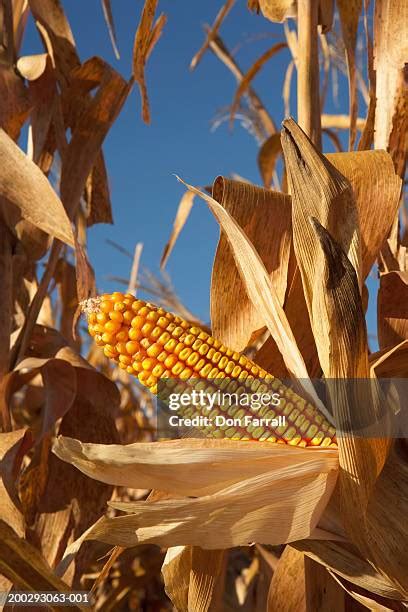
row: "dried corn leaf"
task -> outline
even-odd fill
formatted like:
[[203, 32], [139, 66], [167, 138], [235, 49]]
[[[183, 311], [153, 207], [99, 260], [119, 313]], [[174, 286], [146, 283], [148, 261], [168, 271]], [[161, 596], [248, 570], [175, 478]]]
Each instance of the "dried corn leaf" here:
[[[218, 491], [195, 499], [188, 498], [124, 504], [114, 503], [115, 508], [131, 513], [126, 516], [110, 519], [103, 518], [67, 549], [65, 561], [59, 569], [62, 571], [85, 539], [99, 539], [111, 544], [128, 547], [144, 541], [166, 546], [191, 545], [212, 549], [227, 548], [255, 541], [276, 544], [308, 537], [315, 527], [335, 485], [337, 470], [337, 453], [334, 449], [315, 452], [302, 451], [302, 458], [296, 449], [284, 448], [286, 459], [282, 459], [282, 450], [270, 445], [267, 462], [276, 458], [275, 466], [270, 471], [263, 471], [263, 460], [256, 461], [258, 473], [248, 478], [242, 477], [241, 466], [248, 454], [267, 452], [265, 444], [257, 445], [253, 452], [248, 443], [243, 454], [243, 446], [232, 441], [182, 440], [171, 443], [152, 443], [151, 447], [159, 458], [162, 450], [168, 450], [160, 459], [160, 473], [156, 470], [156, 478], [161, 480], [160, 488], [173, 492], [187, 490], [212, 489], [205, 481], [209, 478], [215, 483], [215, 477], [197, 469], [196, 478], [192, 477], [191, 468], [196, 464], [191, 459], [202, 463], [201, 457], [210, 459], [218, 477]], [[86, 473], [104, 479], [111, 477], [112, 468], [120, 478], [121, 471], [115, 466], [118, 447], [99, 447], [60, 437], [55, 443], [54, 452]], [[224, 475], [222, 456], [224, 452], [235, 457], [235, 473], [239, 454], [241, 480], [220, 489], [220, 481], [231, 479], [227, 462]], [[168, 452], [178, 446], [184, 450], [184, 460], [189, 468], [189, 476], [182, 481], [181, 463], [171, 465], [168, 457], [177, 458], [177, 454]], [[141, 485], [154, 476], [156, 465], [147, 470], [134, 469], [130, 471]], [[109, 469], [98, 467], [96, 458], [105, 456], [107, 463], [112, 463]], [[303, 495], [299, 499], [299, 486]], [[291, 454], [295, 460], [290, 464]], [[143, 457], [150, 457], [145, 451]], [[96, 461], [89, 459], [93, 455]]]
[[290, 546], [286, 546], [280, 558], [272, 578], [268, 595], [267, 612], [274, 612], [278, 610], [282, 612], [306, 612], [305, 589], [304, 555], [300, 552]]
[[146, 54], [146, 61], [148, 60], [153, 50], [161, 36], [163, 31], [163, 29], [167, 22], [167, 17], [163, 12], [156, 20], [151, 30], [148, 42], [148, 46]]
[[115, 25], [114, 23], [112, 11], [111, 4], [110, 0], [102, 0], [102, 7], [104, 16], [108, 30], [111, 42], [117, 60], [119, 60], [120, 56], [117, 44]]
[[140, 22], [137, 29], [134, 42], [133, 53], [133, 77], [139, 86], [142, 103], [142, 116], [145, 123], [150, 123], [150, 114], [147, 90], [145, 79], [145, 65], [149, 48], [149, 42], [153, 26], [154, 16], [156, 11], [158, 0], [145, 0]]
[[264, 142], [259, 151], [258, 156], [258, 165], [263, 182], [265, 188], [270, 188], [272, 181], [277, 159], [282, 150], [280, 138], [280, 134], [277, 133], [272, 135]]
[[[250, 85], [247, 90], [248, 101], [253, 111], [258, 118], [260, 126], [262, 126], [263, 130], [262, 139], [265, 135], [270, 136], [276, 132], [276, 127], [272, 117], [270, 115], [259, 97]], [[244, 76], [235, 59], [228, 50], [225, 44], [219, 36], [215, 36], [210, 42], [210, 48], [214, 53], [224, 64], [231, 72], [239, 83], [243, 81]]]
[[364, 152], [341, 154], [336, 153], [325, 156], [351, 184], [358, 212], [361, 239], [362, 261], [362, 274], [363, 280], [367, 277], [388, 235], [398, 209], [400, 199], [401, 181], [394, 169], [390, 155], [383, 151]]
[[220, 595], [219, 580], [222, 574], [224, 555], [224, 551], [213, 550], [209, 551], [197, 547], [183, 546], [176, 546], [168, 549], [162, 569], [166, 593], [179, 611], [199, 610], [203, 612], [217, 608], [217, 601]]
[[284, 130], [282, 134], [282, 144], [285, 157], [290, 189], [292, 196], [292, 215], [294, 238], [294, 247], [303, 283], [306, 301], [323, 371], [329, 378], [330, 359], [327, 341], [327, 332], [330, 327], [327, 315], [320, 311], [319, 298], [321, 291], [321, 281], [326, 265], [320, 246], [309, 219], [313, 217], [326, 227], [343, 246], [359, 277], [361, 273], [360, 241], [358, 215], [350, 183], [317, 151], [305, 134], [293, 120], [284, 120]]
[[370, 355], [370, 366], [371, 376], [375, 375], [379, 378], [390, 378], [395, 377], [406, 378], [408, 375], [408, 341], [406, 340], [390, 349], [385, 349]]
[[[54, 452], [63, 460], [70, 461], [79, 469], [89, 476], [107, 483], [133, 488], [157, 489], [179, 496], [196, 496], [209, 495], [229, 486], [264, 473], [312, 460], [310, 449], [293, 449], [289, 446], [273, 445], [266, 443], [241, 442], [237, 444], [232, 440], [188, 439], [149, 443], [138, 443], [127, 445], [98, 445], [84, 444], [76, 440], [60, 438], [55, 443]], [[321, 452], [325, 460], [335, 461], [336, 451], [320, 450], [312, 456], [319, 457]], [[236, 468], [238, 461], [240, 466], [239, 472]]]
[[15, 431], [7, 433], [0, 433], [0, 516], [19, 536], [23, 537], [25, 529], [24, 520], [21, 510], [21, 506], [16, 487], [16, 480], [19, 473], [21, 463], [24, 454], [28, 449], [31, 442], [29, 433], [24, 429], [19, 429]]
[[218, 32], [224, 20], [230, 11], [234, 4], [236, 0], [227, 0], [221, 8], [218, 13], [211, 30], [207, 31], [207, 36], [205, 42], [199, 50], [194, 56], [191, 61], [190, 65], [190, 69], [194, 69], [198, 64], [202, 58], [205, 52], [208, 48], [212, 39], [214, 39], [218, 34]]
[[408, 339], [408, 272], [391, 271], [380, 275], [380, 286], [378, 296], [378, 337], [380, 349], [390, 348]]
[[332, 571], [337, 575], [352, 583], [380, 596], [396, 599], [400, 599], [401, 595], [397, 589], [379, 572], [377, 571], [369, 561], [362, 558], [354, 547], [349, 544], [340, 542], [328, 541], [322, 542], [310, 539], [292, 544], [293, 547], [302, 552], [309, 557]]
[[29, 90], [31, 99], [33, 103], [33, 108], [31, 114], [31, 126], [32, 150], [31, 159], [38, 164], [47, 145], [54, 109], [55, 98], [57, 91], [54, 71], [49, 60], [47, 61], [44, 69], [39, 78], [29, 83]]
[[46, 178], [39, 168], [25, 156], [21, 150], [7, 135], [4, 131], [0, 131], [0, 195], [7, 206], [16, 206], [23, 217], [42, 230], [73, 247], [73, 236], [71, 226], [63, 206]]
[[[114, 70], [100, 58], [94, 58], [87, 62], [87, 70], [90, 74], [89, 78], [100, 82], [99, 88], [74, 126], [72, 137], [66, 149], [63, 161], [61, 175], [61, 198], [71, 218], [75, 214], [85, 187], [86, 181], [98, 158], [103, 141], [111, 126], [116, 119], [125, 101], [130, 90], [130, 85]], [[76, 78], [74, 72], [71, 78]]]
[[28, 0], [28, 4], [35, 19], [47, 51], [52, 58], [53, 66], [55, 67], [60, 84], [64, 87], [68, 84], [70, 71], [81, 63], [76, 51], [74, 38], [69, 24], [62, 7], [61, 3], [57, 0]]
[[407, 131], [407, 90], [403, 72], [408, 53], [408, 4], [403, 0], [386, 0], [382, 2], [377, 2], [375, 7], [374, 24], [374, 66], [376, 73], [376, 93], [377, 103], [375, 117], [375, 127], [374, 144], [376, 149], [389, 149], [395, 163], [400, 157], [404, 158], [407, 147], [406, 137]]
[[[0, 519], [0, 571], [19, 588], [30, 592], [47, 591], [52, 591], [60, 593], [69, 593], [71, 588], [54, 575], [46, 562], [35, 547], [17, 535], [13, 529]], [[78, 610], [82, 610], [86, 609], [81, 606], [73, 605], [73, 609]], [[50, 605], [51, 610], [58, 610], [57, 606]]]
[[351, 151], [354, 147], [356, 136], [356, 123], [358, 111], [358, 102], [356, 82], [356, 61], [355, 57], [358, 27], [362, 6], [362, 0], [337, 0], [337, 4], [342, 28], [342, 35], [346, 52], [348, 73], [349, 85], [349, 106], [350, 124], [349, 147]]
[[178, 238], [187, 220], [193, 205], [195, 194], [190, 191], [187, 191], [180, 200], [170, 237], [163, 251], [159, 267], [164, 268]]
[[13, 68], [5, 63], [0, 63], [0, 93], [2, 102], [0, 106], [0, 126], [13, 140], [17, 140], [20, 134], [20, 131], [28, 116], [30, 111], [30, 103], [27, 89], [24, 84], [23, 80], [16, 74]]
[[296, 7], [297, 3], [296, 0], [259, 0], [259, 6], [263, 15], [268, 19], [275, 22], [281, 22], [290, 17], [296, 17]]
[[168, 548], [162, 568], [162, 572], [166, 593], [171, 600], [176, 609], [182, 612], [188, 609], [188, 601], [193, 547], [189, 546], [176, 546]]
[[[291, 218], [290, 201], [288, 197], [280, 193], [259, 188], [252, 185], [220, 177], [213, 184], [213, 196], [245, 233], [261, 257], [273, 285], [277, 300], [282, 307], [285, 298], [290, 248]], [[211, 318], [213, 334], [235, 350], [241, 350], [249, 343], [252, 333], [264, 326], [265, 322], [248, 296], [244, 282], [235, 263], [228, 236], [222, 231], [218, 245], [213, 266], [211, 290]]]
[[87, 180], [85, 192], [85, 197], [87, 202], [86, 219], [88, 227], [98, 223], [104, 223], [113, 224], [113, 220], [110, 193], [106, 168], [102, 149], [97, 157], [97, 160]]
[[230, 113], [230, 120], [232, 124], [242, 96], [247, 90], [251, 82], [267, 61], [282, 49], [287, 47], [287, 44], [283, 42], [279, 42], [274, 45], [263, 54], [262, 54], [245, 74], [239, 84], [232, 103]]

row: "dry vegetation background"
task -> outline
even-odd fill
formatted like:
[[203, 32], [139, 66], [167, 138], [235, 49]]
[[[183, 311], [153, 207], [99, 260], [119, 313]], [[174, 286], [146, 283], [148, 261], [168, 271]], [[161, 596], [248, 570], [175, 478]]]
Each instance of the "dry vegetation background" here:
[[[112, 222], [111, 202], [102, 147], [133, 86], [140, 89], [143, 122], [151, 119], [145, 77], [146, 64], [167, 23], [155, 0], [145, 0], [135, 35], [132, 76], [125, 78], [99, 56], [80, 60], [62, 2], [55, 0], [0, 0], [0, 292], [0, 590], [93, 590], [95, 610], [369, 610], [403, 610], [408, 608], [408, 470], [406, 441], [381, 438], [399, 403], [375, 392], [369, 402], [351, 396], [334, 406], [334, 418], [347, 419], [353, 409], [373, 423], [380, 404], [386, 417], [370, 438], [340, 438], [339, 449], [314, 452], [262, 444], [185, 439], [175, 443], [156, 442], [152, 398], [86, 340], [78, 315], [78, 302], [96, 293], [93, 271], [87, 255], [87, 234], [95, 224]], [[249, 0], [247, 7], [265, 21], [282, 21], [282, 38], [243, 73], [221, 38], [222, 26], [236, 0], [227, 0], [206, 33], [205, 42], [191, 62], [196, 68], [204, 53], [213, 52], [239, 82], [230, 111], [231, 120], [238, 112], [261, 141], [258, 161], [264, 187], [221, 176], [213, 185], [212, 197], [188, 185], [161, 261], [164, 267], [197, 195], [205, 199], [223, 231], [215, 257], [211, 290], [211, 324], [214, 335], [236, 350], [250, 351], [256, 361], [278, 376], [300, 378], [307, 394], [315, 396], [309, 378], [408, 377], [408, 292], [406, 212], [401, 195], [407, 144], [407, 4], [405, 0]], [[251, 82], [267, 61], [288, 45], [292, 58], [286, 70], [281, 117], [272, 117]], [[378, 322], [379, 352], [369, 354], [364, 313], [368, 299], [364, 282], [376, 261], [379, 265]], [[347, 114], [326, 115], [323, 108], [331, 69], [348, 71], [350, 108]], [[166, 286], [152, 276], [147, 281], [155, 301], [191, 320], [195, 319]], [[19, 51], [29, 11], [44, 43], [44, 54], [20, 57]], [[297, 87], [297, 121], [285, 120], [282, 132], [278, 129], [292, 87]], [[110, 0], [100, 3], [114, 48], [116, 41]], [[330, 137], [338, 152], [325, 156], [321, 152], [322, 130]], [[133, 292], [138, 283], [138, 247], [128, 287]], [[29, 124], [28, 150], [21, 150], [18, 139], [25, 123]], [[356, 60], [357, 39], [361, 39], [367, 57], [361, 66]], [[343, 152], [339, 130], [348, 130], [349, 150]], [[136, 443], [123, 451], [114, 445]], [[365, 104], [357, 109], [358, 90]], [[334, 14], [339, 31], [332, 31]], [[78, 442], [109, 445], [102, 448]]]

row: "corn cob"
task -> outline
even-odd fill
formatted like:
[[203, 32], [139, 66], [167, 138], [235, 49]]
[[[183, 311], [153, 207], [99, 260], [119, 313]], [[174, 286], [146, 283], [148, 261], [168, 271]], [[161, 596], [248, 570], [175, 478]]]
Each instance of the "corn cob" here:
[[[264, 393], [278, 393], [283, 400], [278, 406], [261, 408], [255, 415], [269, 419], [284, 415], [285, 424], [276, 428], [249, 425], [245, 428], [232, 426], [220, 428], [211, 425], [202, 429], [209, 437], [224, 437], [245, 440], [249, 439], [285, 443], [296, 446], [318, 446], [327, 447], [336, 445], [335, 430], [317, 409], [245, 356], [228, 348], [204, 331], [179, 317], [131, 295], [116, 292], [91, 299], [82, 304], [82, 309], [88, 314], [88, 329], [96, 344], [102, 347], [105, 355], [116, 362], [120, 368], [133, 375], [153, 393], [158, 393], [158, 383], [160, 379], [167, 379], [165, 387], [175, 379], [176, 391], [181, 392], [184, 383], [200, 385], [208, 392], [220, 387], [227, 392]], [[245, 414], [254, 415], [254, 409], [231, 406], [227, 415], [239, 421]], [[188, 417], [200, 413], [200, 408], [188, 406], [179, 410], [179, 414]], [[225, 408], [218, 406], [208, 416], [212, 418]]]

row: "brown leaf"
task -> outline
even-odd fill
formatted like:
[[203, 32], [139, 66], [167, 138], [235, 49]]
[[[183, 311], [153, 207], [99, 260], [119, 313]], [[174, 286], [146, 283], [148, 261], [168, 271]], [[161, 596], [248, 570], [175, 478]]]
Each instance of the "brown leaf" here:
[[63, 206], [46, 178], [39, 168], [27, 158], [18, 146], [8, 137], [4, 131], [0, 131], [0, 195], [8, 206], [16, 206], [23, 217], [39, 228], [73, 247], [73, 238], [71, 226]]
[[401, 343], [404, 340], [408, 340], [408, 272], [391, 271], [380, 275], [380, 286], [378, 294], [378, 337], [380, 349], [389, 348]]
[[265, 188], [270, 188], [272, 181], [277, 159], [282, 150], [280, 138], [280, 134], [278, 133], [272, 135], [264, 142], [259, 151], [258, 156], [258, 165], [263, 182]]
[[[230, 180], [219, 176], [213, 184], [213, 197], [234, 220], [245, 233], [262, 259], [272, 283], [279, 304], [283, 305], [286, 290], [290, 245], [291, 222], [290, 217], [291, 213], [289, 198], [277, 192], [270, 191], [245, 183]], [[213, 334], [235, 350], [242, 350], [249, 343], [252, 333], [263, 327], [265, 322], [255, 308], [247, 294], [245, 284], [241, 278], [226, 234], [221, 232], [213, 267], [211, 289], [211, 318]]]
[[361, 237], [362, 263], [362, 274], [363, 280], [367, 277], [388, 235], [398, 209], [400, 197], [401, 183], [400, 179], [394, 170], [391, 157], [383, 151], [366, 152], [339, 154], [329, 154], [325, 156], [351, 184], [358, 212]]
[[24, 455], [27, 451], [32, 443], [31, 434], [25, 429], [20, 429], [15, 431], [7, 433], [0, 433], [0, 515], [2, 519], [16, 531], [19, 536], [24, 536], [25, 526], [23, 516], [21, 512], [21, 506], [16, 487], [16, 483], [20, 470], [20, 466]]
[[30, 116], [31, 121], [32, 153], [31, 157], [35, 163], [38, 163], [46, 147], [52, 120], [54, 109], [55, 97], [57, 93], [54, 70], [49, 60], [46, 64], [42, 73], [37, 79], [29, 83], [29, 89], [30, 95], [33, 105], [33, 109]]
[[[276, 132], [276, 127], [273, 119], [270, 115], [259, 97], [250, 85], [247, 87], [247, 94], [249, 103], [253, 111], [256, 115], [259, 121], [259, 125], [262, 126], [262, 130], [261, 138], [272, 135]], [[232, 73], [240, 84], [244, 78], [244, 75], [237, 63], [236, 60], [228, 50], [225, 44], [218, 35], [210, 40], [210, 48], [214, 53]]]
[[278, 610], [282, 612], [306, 612], [305, 591], [305, 580], [304, 555], [300, 552], [290, 546], [286, 546], [280, 558], [276, 569], [273, 574], [268, 595], [267, 612], [274, 612]]
[[358, 111], [358, 100], [356, 82], [356, 61], [355, 59], [357, 36], [359, 21], [362, 8], [362, 0], [337, 0], [337, 4], [341, 23], [343, 41], [345, 46], [349, 81], [349, 107], [350, 123], [349, 150], [353, 150], [356, 137], [356, 123]]
[[150, 123], [150, 114], [146, 83], [145, 82], [145, 67], [147, 56], [149, 49], [149, 42], [153, 25], [154, 17], [156, 11], [158, 0], [145, 0], [145, 2], [139, 24], [135, 36], [133, 50], [133, 77], [139, 86], [142, 103], [142, 116], [145, 123]]
[[114, 23], [112, 11], [111, 4], [110, 0], [102, 0], [102, 7], [104, 16], [108, 30], [112, 45], [117, 60], [119, 60], [120, 56], [117, 44], [115, 25]]
[[[68, 213], [72, 217], [77, 209], [88, 177], [97, 160], [103, 141], [111, 126], [116, 119], [125, 101], [130, 90], [130, 85], [114, 70], [100, 58], [93, 58], [86, 63], [91, 79], [99, 80], [100, 85], [93, 98], [79, 118], [75, 125], [72, 136], [65, 153], [62, 166], [61, 177], [61, 198]], [[71, 77], [75, 79], [75, 70]]]
[[68, 21], [64, 13], [61, 3], [57, 0], [28, 0], [29, 6], [34, 17], [46, 48], [53, 61], [60, 84], [64, 87], [68, 84], [70, 71], [81, 63], [76, 51], [74, 38]]
[[[55, 591], [59, 593], [69, 593], [70, 589], [68, 585], [54, 575], [49, 566], [37, 550], [25, 540], [17, 535], [15, 531], [0, 519], [0, 571], [19, 588], [30, 592], [47, 591]], [[73, 609], [82, 610], [87, 609], [77, 605], [72, 605]], [[57, 606], [50, 605], [51, 610], [58, 610]]]
[[404, 341], [390, 349], [386, 349], [370, 354], [370, 366], [373, 377], [374, 373], [379, 378], [391, 378], [396, 377], [405, 378], [408, 370], [408, 341]]
[[[137, 452], [146, 465], [145, 470], [132, 469], [132, 461], [127, 461], [127, 478], [137, 479], [154, 478], [160, 482], [159, 489], [177, 493], [181, 486], [198, 489], [210, 477], [213, 481], [213, 493], [196, 498], [166, 499], [151, 502], [110, 503], [111, 506], [129, 514], [112, 519], [102, 518], [69, 547], [58, 571], [63, 571], [85, 540], [96, 539], [112, 544], [127, 547], [145, 541], [165, 546], [192, 545], [208, 549], [217, 549], [246, 544], [253, 541], [276, 544], [303, 538], [313, 531], [334, 487], [336, 477], [337, 455], [336, 450], [320, 449], [316, 452], [286, 446], [280, 449], [275, 445], [243, 443], [238, 445], [232, 440], [186, 440], [178, 440], [173, 444], [156, 442], [150, 445], [157, 458], [148, 469], [145, 461], [150, 459], [144, 444], [134, 444], [131, 453]], [[98, 447], [64, 437], [57, 440], [53, 451], [61, 458], [75, 465], [82, 471], [97, 478], [116, 479], [122, 472], [117, 462], [119, 446]], [[264, 472], [263, 461], [258, 459], [255, 463], [260, 473], [253, 477], [243, 478], [236, 469], [237, 464], [259, 452], [268, 453], [269, 461], [276, 460], [272, 470]], [[234, 465], [235, 478], [240, 478], [239, 482], [222, 487], [222, 481], [228, 478], [228, 464]], [[197, 476], [184, 479], [180, 476], [180, 464], [185, 469], [195, 466]], [[210, 474], [198, 464], [210, 460], [218, 474]], [[171, 466], [168, 458], [170, 449], [178, 463]], [[301, 511], [295, 511], [300, 501], [298, 485], [302, 487]], [[129, 447], [121, 447], [122, 457], [129, 452]], [[192, 455], [198, 461], [191, 464]], [[167, 465], [165, 476], [162, 468]], [[223, 455], [227, 462], [224, 466]]]
[[78, 305], [78, 301], [76, 283], [76, 271], [74, 266], [65, 259], [59, 259], [55, 274], [55, 280], [58, 286], [59, 292], [61, 313], [60, 314], [60, 329], [61, 333], [73, 349], [80, 350], [80, 338], [74, 339], [75, 331], [74, 320]]
[[268, 19], [275, 22], [281, 22], [290, 17], [296, 17], [296, 0], [259, 0], [259, 6], [263, 15]]
[[0, 66], [0, 92], [2, 103], [0, 106], [0, 128], [3, 128], [8, 135], [14, 140], [19, 139], [20, 131], [28, 116], [30, 111], [30, 103], [27, 90], [21, 77], [17, 75], [11, 66], [1, 63]]
[[397, 588], [390, 583], [383, 575], [374, 568], [370, 562], [360, 556], [357, 550], [348, 543], [336, 542], [320, 542], [316, 540], [305, 540], [292, 544], [295, 548], [302, 551], [312, 559], [326, 567], [348, 581], [379, 595], [393, 599], [399, 599], [401, 596]]
[[[86, 252], [82, 246], [76, 241], [75, 249], [76, 261], [76, 270], [77, 288], [78, 304], [82, 301], [95, 296], [96, 292], [95, 275], [92, 267], [88, 259]], [[76, 325], [76, 315], [74, 317], [73, 325]]]
[[149, 58], [153, 50], [161, 36], [164, 28], [167, 22], [167, 17], [163, 12], [156, 20], [150, 33], [146, 55], [146, 63]]
[[90, 174], [86, 183], [85, 195], [87, 203], [86, 219], [88, 227], [98, 223], [102, 223], [113, 224], [113, 220], [110, 193], [106, 168], [102, 149], [97, 157], [97, 160]]
[[248, 71], [244, 75], [236, 91], [230, 110], [230, 120], [232, 124], [239, 105], [240, 100], [243, 94], [245, 93], [253, 79], [267, 61], [282, 49], [287, 47], [287, 43], [281, 42], [274, 45], [258, 58]]
[[203, 612], [215, 609], [220, 605], [219, 599], [223, 586], [221, 582], [224, 557], [224, 551], [213, 550], [209, 551], [197, 547], [183, 546], [176, 546], [168, 549], [162, 569], [166, 593], [178, 610], [202, 610]]
[[169, 240], [164, 248], [160, 262], [160, 267], [164, 268], [178, 238], [187, 220], [193, 205], [195, 194], [190, 191], [186, 191], [183, 195], [179, 203], [171, 234]]
[[319, 302], [321, 291], [321, 281], [326, 264], [319, 242], [309, 221], [313, 217], [326, 227], [343, 246], [359, 277], [361, 273], [361, 260], [359, 226], [356, 206], [350, 183], [317, 151], [304, 133], [293, 120], [285, 120], [282, 136], [282, 144], [285, 157], [292, 200], [292, 214], [294, 237], [294, 247], [303, 283], [311, 323], [323, 371], [330, 377], [329, 370], [332, 359], [327, 341], [327, 336], [331, 321], [319, 309], [325, 305]]
[[211, 40], [215, 38], [218, 34], [218, 32], [224, 20], [232, 8], [236, 0], [226, 0], [226, 1], [219, 11], [212, 27], [208, 32], [207, 30], [207, 36], [205, 41], [199, 50], [194, 56], [191, 61], [190, 65], [190, 69], [195, 69], [198, 64], [201, 60], [205, 52], [209, 47]]

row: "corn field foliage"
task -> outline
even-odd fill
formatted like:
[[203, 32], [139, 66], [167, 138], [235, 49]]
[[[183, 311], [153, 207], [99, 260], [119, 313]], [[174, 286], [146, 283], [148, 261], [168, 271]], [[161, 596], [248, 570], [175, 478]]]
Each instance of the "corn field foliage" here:
[[[226, 0], [205, 30], [202, 47], [197, 23], [197, 49], [190, 66], [199, 72], [202, 56], [212, 53], [238, 81], [214, 123], [239, 121], [258, 141], [259, 186], [236, 176], [217, 177], [212, 186], [201, 190], [184, 182], [183, 168], [178, 169], [185, 190], [160, 258], [164, 269], [193, 206], [207, 206], [221, 227], [212, 270], [210, 329], [180, 302], [168, 278], [138, 273], [143, 236], [139, 236], [128, 277], [117, 281], [130, 306], [137, 288], [149, 292], [153, 302], [184, 319], [189, 330], [197, 327], [275, 376], [298, 381], [298, 392], [335, 424], [360, 420], [373, 425], [368, 436], [341, 436], [328, 448], [307, 448], [263, 441], [197, 437], [163, 440], [156, 435], [154, 404], [144, 371], [155, 377], [142, 359], [138, 376], [132, 376], [133, 358], [90, 342], [78, 305], [98, 294], [86, 239], [95, 224], [114, 222], [103, 145], [134, 88], [140, 93], [134, 121], [153, 122], [167, 107], [150, 109], [147, 82], [150, 54], [160, 55], [160, 39], [171, 26], [157, 0], [135, 3], [132, 74], [122, 74], [101, 57], [80, 58], [62, 0], [0, 0], [0, 593], [87, 591], [94, 610], [265, 611], [404, 610], [408, 608], [408, 449], [406, 438], [390, 435], [395, 417], [408, 417], [398, 394], [381, 390], [378, 380], [408, 378], [408, 214], [402, 197], [407, 147], [407, 77], [408, 3], [404, 0], [248, 0], [248, 9], [268, 33], [270, 22], [281, 22], [281, 37], [250, 66], [240, 67], [222, 37], [224, 22], [234, 19], [234, 5], [245, 0]], [[253, 80], [284, 49], [289, 50], [279, 116], [271, 116], [273, 88], [258, 93]], [[377, 316], [378, 350], [369, 347], [366, 325], [368, 275], [378, 275]], [[21, 56], [22, 37], [30, 14], [43, 44], [43, 54]], [[356, 388], [333, 403], [339, 380], [370, 379], [374, 392], [363, 400]], [[334, 82], [347, 90], [349, 106], [333, 116], [325, 111], [328, 91]], [[118, 54], [114, 17], [121, 4], [100, 0], [111, 45]], [[330, 381], [326, 402], [317, 394], [314, 380]], [[121, 323], [100, 330], [101, 345], [120, 329]], [[96, 339], [98, 320], [95, 314], [90, 329]], [[332, 154], [322, 150], [322, 143], [331, 142]], [[296, 93], [297, 109], [289, 108]]]

